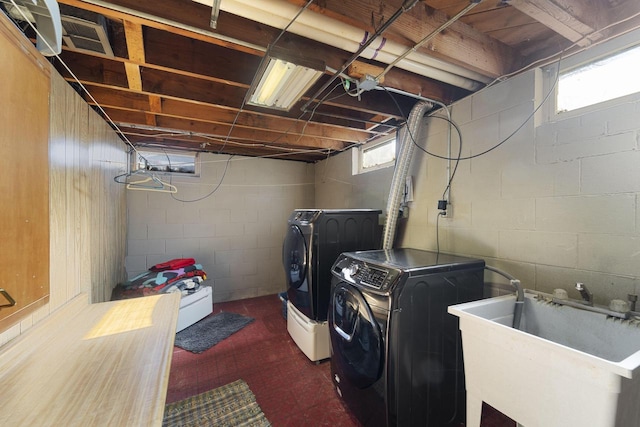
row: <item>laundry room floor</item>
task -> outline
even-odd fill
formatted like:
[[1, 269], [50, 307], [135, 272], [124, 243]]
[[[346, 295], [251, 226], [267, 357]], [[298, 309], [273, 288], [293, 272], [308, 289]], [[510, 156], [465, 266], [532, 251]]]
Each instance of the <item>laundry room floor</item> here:
[[[213, 315], [222, 311], [231, 312], [253, 317], [255, 321], [203, 353], [195, 354], [174, 346], [166, 403], [174, 402], [241, 379], [247, 382], [267, 418], [274, 427], [287, 426], [305, 427], [309, 426], [356, 427], [360, 425], [338, 397], [331, 384], [329, 360], [318, 363], [311, 362], [298, 348], [288, 334], [285, 320], [282, 314], [282, 303], [276, 294], [255, 298], [214, 304]], [[482, 427], [514, 427], [513, 421], [486, 405], [483, 409]]]

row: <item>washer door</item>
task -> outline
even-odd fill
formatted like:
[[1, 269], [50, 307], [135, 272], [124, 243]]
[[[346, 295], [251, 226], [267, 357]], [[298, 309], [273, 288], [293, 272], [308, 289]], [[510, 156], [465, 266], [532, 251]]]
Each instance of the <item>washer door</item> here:
[[329, 314], [330, 334], [332, 349], [332, 360], [352, 385], [361, 389], [371, 386], [379, 379], [383, 371], [384, 359], [382, 334], [369, 306], [359, 290], [345, 282], [338, 282], [333, 290], [330, 303]]
[[307, 243], [302, 232], [298, 226], [294, 224], [289, 227], [283, 245], [283, 263], [287, 282], [289, 288], [299, 289], [304, 284], [306, 284], [307, 267], [308, 263], [307, 257], [308, 251]]

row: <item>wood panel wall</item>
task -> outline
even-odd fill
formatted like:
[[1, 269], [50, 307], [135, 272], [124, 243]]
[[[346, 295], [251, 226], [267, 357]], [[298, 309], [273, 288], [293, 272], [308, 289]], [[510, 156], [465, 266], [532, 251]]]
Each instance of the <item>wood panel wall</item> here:
[[[48, 169], [49, 109], [50, 70], [47, 61], [34, 49], [24, 49], [20, 41], [24, 38], [4, 21], [0, 21], [0, 64], [4, 64], [0, 86], [0, 98], [12, 107], [0, 109], [0, 237], [0, 286], [10, 297], [0, 297], [0, 331], [46, 305], [49, 295], [49, 233], [49, 176]], [[15, 305], [8, 306], [9, 298], [15, 299]]]
[[[82, 99], [51, 66], [50, 117], [41, 117], [50, 124], [49, 141], [50, 281], [50, 299], [48, 304], [0, 333], [0, 345], [17, 336], [80, 293], [87, 292], [90, 296], [90, 302], [102, 302], [110, 299], [111, 291], [116, 284], [126, 278], [124, 262], [126, 247], [126, 206], [125, 187], [113, 181], [113, 177], [123, 171], [127, 160], [126, 147], [113, 130]], [[0, 99], [0, 112], [12, 108], [12, 100]], [[28, 39], [24, 38], [25, 49], [30, 48]], [[6, 65], [0, 63], [0, 72]], [[1, 13], [0, 19], [7, 19]]]

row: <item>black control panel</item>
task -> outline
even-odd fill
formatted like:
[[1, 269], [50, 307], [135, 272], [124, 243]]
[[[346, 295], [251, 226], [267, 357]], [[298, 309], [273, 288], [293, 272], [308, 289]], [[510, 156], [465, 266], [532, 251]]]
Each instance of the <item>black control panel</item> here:
[[362, 265], [357, 271], [353, 277], [361, 284], [379, 289], [383, 288], [384, 282], [388, 275], [388, 271], [374, 268], [364, 265]]
[[368, 263], [343, 256], [336, 261], [333, 267], [333, 274], [343, 280], [361, 287], [365, 287], [384, 294], [390, 291], [399, 276], [399, 272], [394, 269], [387, 269], [376, 266], [372, 266]]

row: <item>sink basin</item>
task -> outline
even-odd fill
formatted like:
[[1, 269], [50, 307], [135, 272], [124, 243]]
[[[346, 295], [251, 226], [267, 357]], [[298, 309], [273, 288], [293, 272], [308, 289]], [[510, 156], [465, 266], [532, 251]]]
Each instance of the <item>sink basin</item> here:
[[616, 320], [601, 314], [539, 300], [533, 294], [526, 294], [520, 330], [511, 328], [516, 296], [499, 297], [451, 306], [448, 311], [459, 318], [462, 337], [467, 395], [467, 427], [480, 427], [482, 401], [499, 410], [525, 427], [565, 427], [569, 426], [614, 427], [640, 426], [640, 322]]

